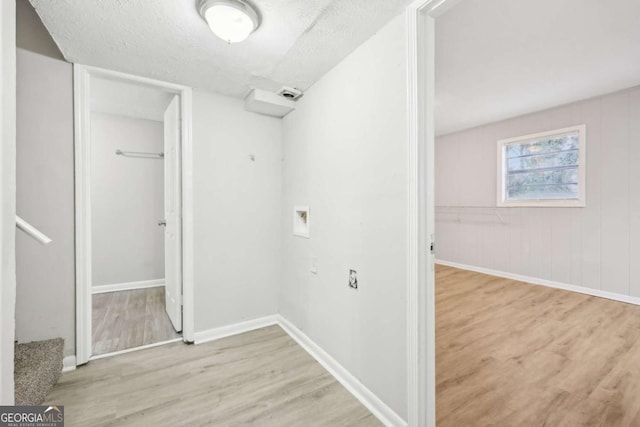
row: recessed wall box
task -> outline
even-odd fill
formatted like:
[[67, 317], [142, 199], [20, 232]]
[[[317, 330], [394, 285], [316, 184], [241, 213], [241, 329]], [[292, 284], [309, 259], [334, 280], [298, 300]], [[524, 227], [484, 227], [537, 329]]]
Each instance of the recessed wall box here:
[[302, 237], [309, 238], [309, 229], [310, 221], [309, 214], [309, 206], [295, 206], [293, 213], [293, 234], [297, 236]]

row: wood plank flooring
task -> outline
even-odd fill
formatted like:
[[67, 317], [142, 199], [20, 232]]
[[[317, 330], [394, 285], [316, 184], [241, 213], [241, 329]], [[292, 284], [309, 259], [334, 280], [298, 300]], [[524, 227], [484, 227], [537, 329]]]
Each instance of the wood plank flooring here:
[[[438, 265], [436, 286], [437, 418], [439, 427], [481, 426], [640, 426], [640, 307], [604, 299], [446, 267]], [[64, 404], [68, 425], [170, 425], [345, 426], [379, 425], [378, 421], [319, 365], [278, 327], [274, 326], [198, 346], [178, 343], [91, 362], [88, 366], [66, 374], [46, 399], [48, 404]]]
[[554, 289], [437, 265], [436, 278], [437, 423], [439, 427], [484, 426], [640, 426], [640, 306]]
[[263, 427], [302, 426], [380, 426], [378, 420], [279, 327], [274, 326], [196, 346], [176, 343], [93, 361], [87, 365], [65, 374], [46, 399], [46, 404], [65, 404], [66, 426], [258, 426]]
[[152, 288], [94, 294], [92, 298], [92, 343], [93, 355], [99, 355], [169, 340], [182, 336], [175, 331], [166, 313], [164, 300], [165, 296], [163, 287]]

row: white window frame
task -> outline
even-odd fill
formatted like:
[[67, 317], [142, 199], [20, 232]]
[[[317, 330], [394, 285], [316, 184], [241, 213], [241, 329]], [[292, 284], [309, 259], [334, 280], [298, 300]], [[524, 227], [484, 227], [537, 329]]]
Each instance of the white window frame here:
[[[497, 207], [586, 207], [586, 125], [575, 126], [500, 140], [497, 141]], [[576, 132], [579, 134], [579, 156], [578, 175], [579, 179], [578, 188], [578, 199], [542, 199], [506, 200], [506, 178], [505, 147], [510, 144], [523, 142], [553, 136], [558, 136]]]

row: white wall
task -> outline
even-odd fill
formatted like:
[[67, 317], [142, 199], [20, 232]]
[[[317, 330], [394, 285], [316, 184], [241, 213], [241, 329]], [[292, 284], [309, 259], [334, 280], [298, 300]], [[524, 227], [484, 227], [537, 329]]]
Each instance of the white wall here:
[[164, 216], [164, 180], [162, 160], [119, 156], [115, 154], [116, 150], [157, 153], [164, 152], [163, 122], [92, 112], [91, 117], [92, 174], [91, 178], [92, 206], [92, 264], [93, 286], [145, 281], [164, 278], [164, 228], [157, 224]]
[[[243, 111], [244, 101], [196, 90], [193, 96], [194, 211], [195, 319], [196, 332], [277, 313], [276, 296], [281, 277], [282, 135], [281, 120]], [[255, 161], [250, 160], [249, 155], [255, 155]]]
[[496, 140], [585, 123], [587, 128], [586, 208], [507, 208], [496, 210], [505, 220], [503, 225], [494, 213], [496, 209], [437, 209], [437, 259], [481, 267], [631, 296], [640, 298], [640, 214], [640, 87], [629, 90], [436, 138], [436, 205], [441, 206], [464, 206], [493, 207], [496, 203]]
[[54, 240], [45, 247], [21, 232], [16, 235], [17, 297], [16, 314], [16, 338], [20, 343], [61, 337], [65, 339], [65, 355], [75, 354], [75, 323], [74, 202], [74, 176], [72, 67], [69, 63], [18, 48], [17, 62], [17, 211], [20, 216]]
[[[284, 119], [284, 198], [282, 219], [284, 240], [283, 277], [279, 298], [280, 313], [302, 330], [397, 413], [406, 420], [406, 221], [407, 217], [406, 172], [406, 80], [404, 16], [399, 16], [356, 50], [312, 87], [298, 103], [297, 109]], [[310, 239], [292, 236], [292, 210], [295, 205], [308, 205], [310, 209]], [[347, 286], [349, 269], [357, 269], [360, 288], [356, 291]], [[310, 273], [311, 257], [318, 257], [318, 275]]]
[[0, 43], [2, 50], [0, 57], [0, 97], [2, 104], [0, 115], [0, 133], [1, 137], [0, 156], [0, 198], [2, 205], [0, 212], [0, 277], [2, 286], [0, 288], [0, 405], [14, 405], [14, 385], [13, 372], [14, 368], [15, 296], [16, 289], [15, 270], [15, 215], [16, 207], [15, 198], [16, 182], [15, 178], [16, 162], [15, 152], [16, 146], [16, 112], [15, 103], [16, 53], [15, 44], [16, 22], [16, 6], [14, 0], [5, 0], [0, 3]]

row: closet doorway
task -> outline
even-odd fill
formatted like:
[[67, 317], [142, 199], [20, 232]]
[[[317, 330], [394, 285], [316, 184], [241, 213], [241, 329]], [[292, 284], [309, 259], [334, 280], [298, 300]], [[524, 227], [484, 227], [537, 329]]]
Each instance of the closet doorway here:
[[74, 70], [76, 134], [76, 341], [77, 364], [83, 364], [93, 359], [177, 341], [192, 341], [193, 325], [190, 299], [192, 280], [189, 248], [191, 223], [189, 183], [190, 169], [190, 88], [94, 68], [76, 65]]

